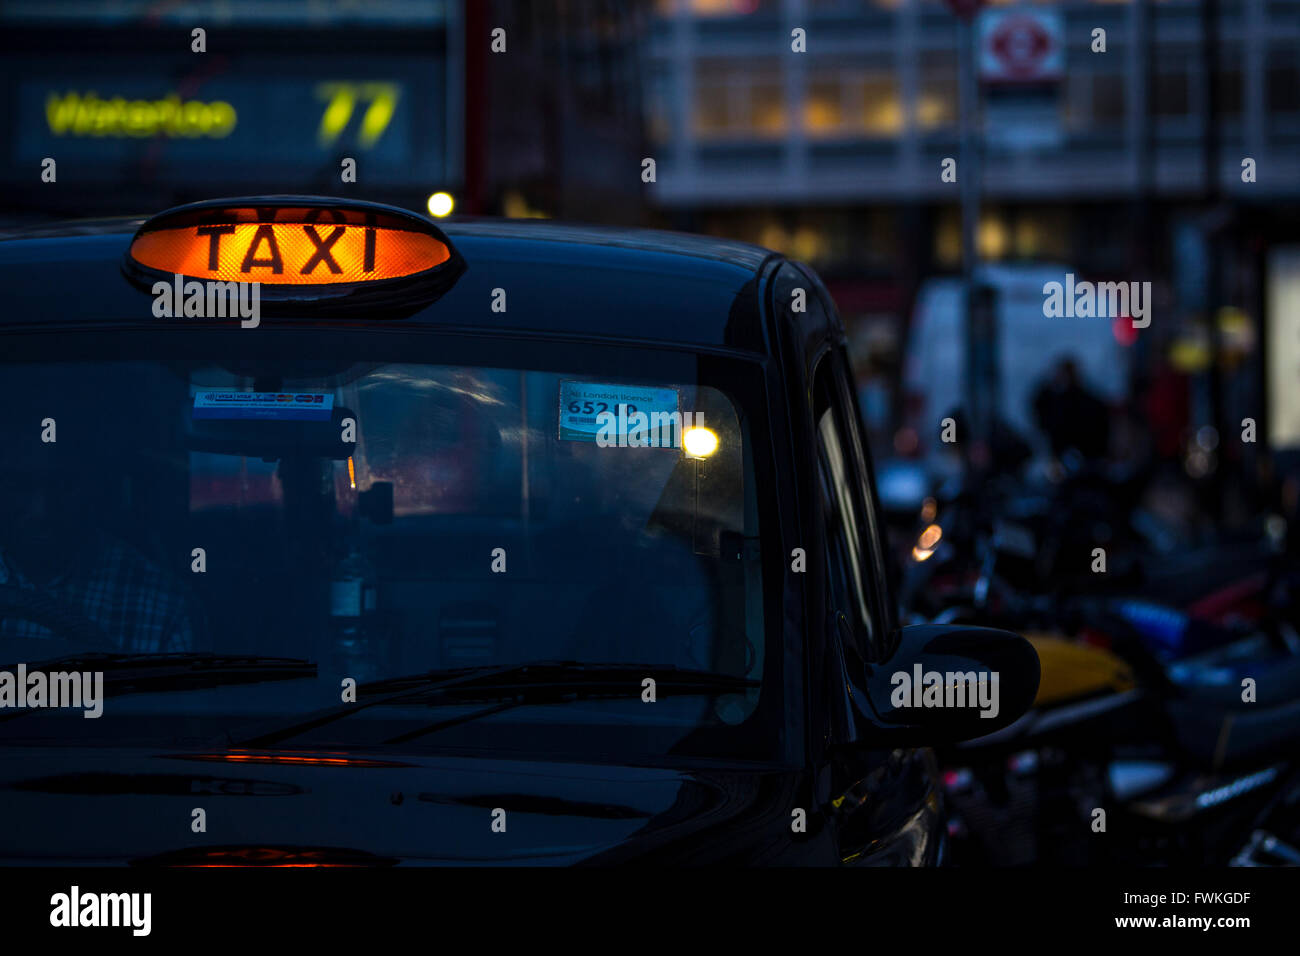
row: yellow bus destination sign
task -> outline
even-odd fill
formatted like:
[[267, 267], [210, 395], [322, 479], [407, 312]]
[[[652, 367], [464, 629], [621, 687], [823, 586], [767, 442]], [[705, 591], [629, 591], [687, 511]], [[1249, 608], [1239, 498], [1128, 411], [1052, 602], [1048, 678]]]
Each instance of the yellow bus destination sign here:
[[9, 94], [2, 137], [7, 163], [0, 163], [0, 181], [13, 182], [16, 172], [50, 157], [58, 159], [61, 186], [67, 168], [67, 188], [96, 191], [91, 200], [99, 203], [103, 186], [179, 187], [218, 196], [255, 194], [286, 182], [341, 180], [344, 159], [351, 159], [368, 183], [425, 197], [437, 189], [454, 189], [460, 177], [461, 105], [448, 88], [446, 55], [431, 38], [429, 48], [383, 56], [361, 50], [344, 50], [328, 57], [288, 52], [270, 57], [236, 57], [226, 61], [142, 51], [138, 56], [124, 51], [89, 59], [64, 52], [12, 51], [0, 58], [0, 81]]
[[97, 93], [69, 91], [61, 94], [50, 93], [46, 102], [46, 119], [49, 130], [54, 136], [97, 137], [132, 137], [143, 138], [161, 135], [169, 137], [197, 138], [201, 137], [224, 138], [234, 130], [238, 120], [235, 108], [226, 101], [183, 100], [174, 94], [156, 100], [128, 99], [120, 96], [101, 98]]

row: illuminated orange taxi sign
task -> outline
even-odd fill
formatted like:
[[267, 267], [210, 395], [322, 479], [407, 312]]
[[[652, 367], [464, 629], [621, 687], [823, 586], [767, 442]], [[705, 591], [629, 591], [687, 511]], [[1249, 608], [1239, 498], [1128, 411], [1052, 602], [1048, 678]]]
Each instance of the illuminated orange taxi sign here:
[[145, 222], [133, 237], [123, 268], [130, 280], [143, 289], [176, 276], [199, 281], [259, 283], [264, 302], [311, 304], [319, 311], [333, 305], [388, 303], [395, 306], [427, 303], [447, 290], [465, 269], [463, 261], [442, 232], [426, 218], [394, 206], [305, 196], [196, 203], [167, 211]]

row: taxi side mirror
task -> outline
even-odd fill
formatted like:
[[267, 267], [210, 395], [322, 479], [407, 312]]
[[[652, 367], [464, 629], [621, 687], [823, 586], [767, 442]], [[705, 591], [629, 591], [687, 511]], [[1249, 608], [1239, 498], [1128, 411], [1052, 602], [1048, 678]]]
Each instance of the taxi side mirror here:
[[937, 745], [977, 738], [1009, 726], [1029, 710], [1036, 696], [1040, 677], [1039, 658], [1031, 643], [1015, 633], [991, 628], [948, 625], [918, 625], [901, 628], [891, 658], [869, 668], [866, 689], [877, 733], [891, 743], [908, 741], [918, 745]]

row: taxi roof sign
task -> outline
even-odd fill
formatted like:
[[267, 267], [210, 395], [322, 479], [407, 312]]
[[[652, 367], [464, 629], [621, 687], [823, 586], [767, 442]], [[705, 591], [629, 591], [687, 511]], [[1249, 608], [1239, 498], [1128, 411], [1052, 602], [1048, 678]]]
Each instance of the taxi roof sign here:
[[356, 307], [406, 309], [426, 305], [448, 290], [464, 271], [465, 263], [444, 234], [427, 218], [403, 209], [382, 204], [322, 197], [273, 196], [207, 201], [173, 208], [145, 221], [132, 238], [122, 268], [130, 282], [147, 291], [159, 280], [171, 281], [175, 276], [202, 281], [259, 283], [265, 306], [309, 306], [312, 314], [346, 312]]

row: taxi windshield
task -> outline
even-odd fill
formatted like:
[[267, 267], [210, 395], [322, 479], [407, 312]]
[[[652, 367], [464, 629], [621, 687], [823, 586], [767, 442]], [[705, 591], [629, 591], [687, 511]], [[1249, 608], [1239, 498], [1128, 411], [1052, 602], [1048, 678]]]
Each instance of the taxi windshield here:
[[[690, 751], [694, 741], [745, 725], [773, 689], [766, 659], [752, 421], [725, 381], [711, 381], [691, 363], [602, 369], [597, 347], [572, 367], [521, 366], [272, 357], [20, 362], [3, 366], [6, 399], [0, 417], [7, 463], [0, 477], [0, 660], [33, 662], [112, 654], [133, 664], [194, 655], [308, 661], [313, 678], [223, 685], [219, 678], [184, 692], [109, 696], [104, 715], [236, 714], [247, 719], [292, 718], [338, 704], [349, 681], [365, 689], [415, 675], [556, 661], [627, 671], [627, 692], [549, 699], [459, 724], [445, 710], [481, 711], [483, 700], [368, 711], [385, 722], [446, 721], [449, 729], [424, 738], [430, 745], [503, 746], [530, 732], [560, 750], [586, 735], [602, 747], [623, 737], [645, 751]], [[686, 693], [647, 694], [638, 672], [719, 678]], [[355, 746], [390, 739], [352, 719], [337, 721], [324, 739]]]

